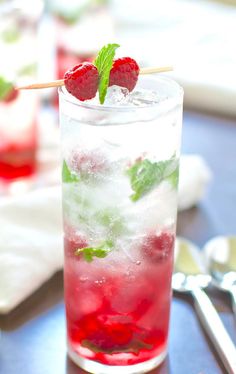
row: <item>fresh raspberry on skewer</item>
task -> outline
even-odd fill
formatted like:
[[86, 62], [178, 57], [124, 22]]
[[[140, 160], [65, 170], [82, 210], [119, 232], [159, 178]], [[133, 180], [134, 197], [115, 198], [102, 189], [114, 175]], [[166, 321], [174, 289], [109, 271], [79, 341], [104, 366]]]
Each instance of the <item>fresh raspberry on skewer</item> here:
[[84, 62], [77, 65], [71, 69], [66, 72], [64, 78], [64, 83], [67, 90], [70, 93], [78, 99], [82, 101], [88, 100], [93, 98], [96, 94], [98, 87], [99, 80], [99, 76], [97, 68], [92, 63], [88, 62]]
[[129, 57], [122, 57], [124, 58], [119, 58], [114, 60], [112, 68], [110, 72], [109, 85], [109, 86], [116, 85], [123, 87], [126, 87], [129, 91], [133, 90], [137, 82], [140, 70], [138, 65], [136, 61], [133, 59]]

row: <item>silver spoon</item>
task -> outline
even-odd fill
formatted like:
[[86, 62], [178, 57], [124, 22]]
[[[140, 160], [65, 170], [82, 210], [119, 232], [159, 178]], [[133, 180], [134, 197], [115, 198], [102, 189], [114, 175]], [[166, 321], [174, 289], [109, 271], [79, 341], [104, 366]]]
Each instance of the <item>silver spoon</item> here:
[[223, 237], [225, 236], [220, 236], [214, 238], [206, 243], [204, 247], [204, 252], [207, 262], [208, 270], [212, 277], [212, 283], [218, 288], [223, 291], [231, 292], [232, 300], [233, 310], [236, 317], [236, 236]]
[[208, 335], [215, 347], [226, 369], [229, 374], [236, 374], [236, 349], [223, 324], [216, 310], [207, 295], [203, 289], [207, 287], [211, 281], [211, 276], [207, 274], [203, 266], [202, 258], [199, 249], [191, 242], [182, 238], [176, 239], [175, 254], [175, 263], [174, 272], [172, 280], [172, 286], [175, 291], [182, 292], [189, 292], [193, 297], [196, 310], [201, 321]]

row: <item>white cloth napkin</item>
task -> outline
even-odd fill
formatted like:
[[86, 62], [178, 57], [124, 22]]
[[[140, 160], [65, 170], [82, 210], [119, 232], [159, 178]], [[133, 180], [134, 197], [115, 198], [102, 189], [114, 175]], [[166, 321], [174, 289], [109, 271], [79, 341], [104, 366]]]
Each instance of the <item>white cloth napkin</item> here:
[[63, 263], [62, 238], [61, 206], [60, 191], [60, 187], [50, 187], [43, 189], [39, 189], [24, 195], [16, 197], [7, 198], [0, 200], [0, 309], [0, 313], [7, 313], [33, 292], [57, 271], [62, 268]]
[[[11, 197], [0, 200], [0, 226], [1, 230], [0, 237], [0, 313], [7, 313], [15, 307], [38, 288], [58, 270], [63, 267], [63, 249], [62, 236], [61, 189], [59, 185], [40, 189], [19, 196]], [[180, 164], [179, 208], [184, 209], [188, 208], [197, 203], [203, 196], [211, 174], [208, 167], [202, 158], [196, 155], [182, 156]]]
[[180, 164], [179, 188], [178, 201], [178, 210], [181, 211], [192, 207], [198, 203], [205, 195], [207, 186], [212, 177], [212, 174], [208, 166], [203, 158], [198, 155], [185, 155], [181, 157]]

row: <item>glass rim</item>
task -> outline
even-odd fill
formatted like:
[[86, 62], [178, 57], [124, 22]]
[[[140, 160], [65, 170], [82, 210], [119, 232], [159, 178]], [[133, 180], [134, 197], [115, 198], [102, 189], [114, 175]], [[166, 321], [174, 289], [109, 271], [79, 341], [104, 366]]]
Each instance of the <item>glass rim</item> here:
[[170, 103], [175, 102], [183, 98], [184, 92], [183, 88], [173, 79], [166, 77], [161, 76], [157, 77], [142, 77], [142, 79], [150, 79], [154, 81], [161, 81], [170, 85], [176, 90], [176, 94], [172, 97], [168, 97], [168, 98], [162, 101], [148, 105], [136, 106], [118, 106], [95, 104], [91, 104], [89, 100], [85, 101], [81, 101], [77, 99], [65, 90], [64, 86], [58, 88], [58, 92], [59, 96], [63, 98], [63, 100], [73, 105], [80, 107], [84, 109], [103, 111], [112, 112], [128, 112], [133, 111], [150, 110], [156, 107], [160, 107], [164, 103]]

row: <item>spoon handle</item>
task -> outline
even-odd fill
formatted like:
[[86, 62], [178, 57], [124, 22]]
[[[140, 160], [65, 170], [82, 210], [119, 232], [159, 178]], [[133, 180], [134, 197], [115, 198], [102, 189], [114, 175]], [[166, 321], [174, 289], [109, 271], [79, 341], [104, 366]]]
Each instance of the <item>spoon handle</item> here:
[[202, 289], [198, 288], [194, 288], [191, 292], [195, 300], [195, 306], [199, 317], [218, 353], [226, 369], [228, 374], [236, 374], [236, 349], [223, 324], [216, 310], [210, 300], [206, 294]]
[[230, 292], [231, 292], [232, 299], [232, 303], [233, 311], [236, 318], [236, 286], [233, 286]]

